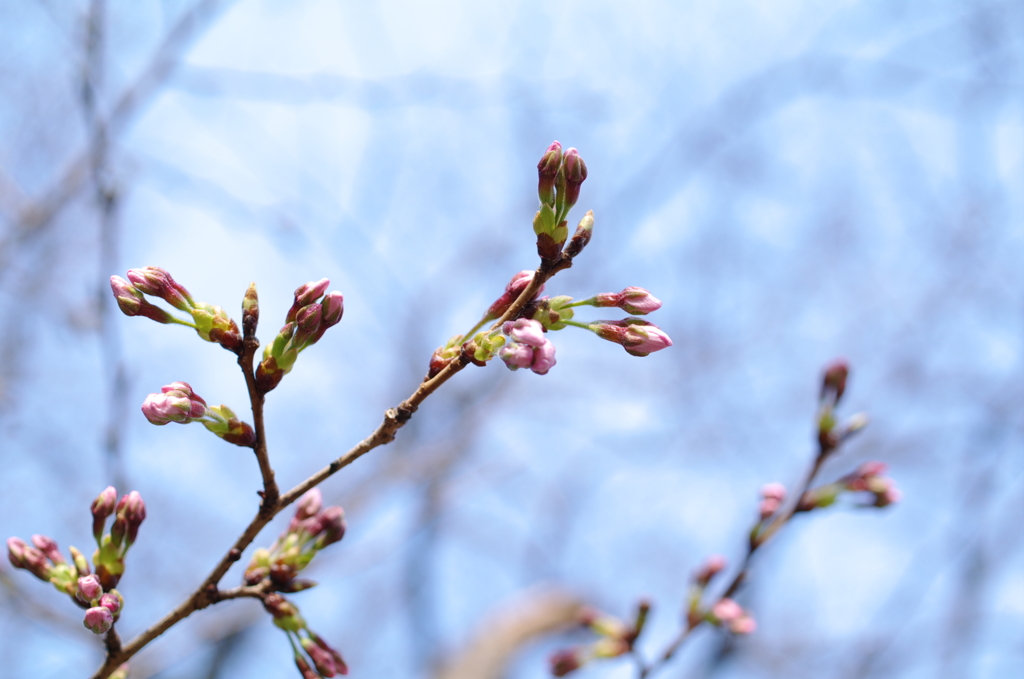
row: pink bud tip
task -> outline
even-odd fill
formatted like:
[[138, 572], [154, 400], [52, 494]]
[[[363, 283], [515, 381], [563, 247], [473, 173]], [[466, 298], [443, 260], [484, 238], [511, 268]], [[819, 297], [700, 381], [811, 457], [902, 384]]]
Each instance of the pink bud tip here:
[[544, 335], [544, 330], [542, 324], [536, 320], [520, 318], [514, 321], [510, 321], [505, 323], [502, 328], [503, 332], [515, 341], [535, 347], [540, 347], [547, 341]]
[[744, 615], [743, 609], [733, 600], [729, 598], [723, 598], [714, 605], [711, 610], [712, 615], [722, 622], [729, 622], [737, 619]]
[[750, 634], [754, 632], [757, 626], [754, 618], [749, 615], [743, 615], [729, 623], [729, 630], [735, 634]]
[[786, 488], [781, 484], [776, 482], [772, 482], [763, 485], [761, 488], [761, 496], [765, 499], [772, 499], [781, 502], [786, 498]]
[[77, 582], [77, 586], [75, 595], [78, 600], [86, 604], [91, 604], [103, 595], [103, 588], [97, 575], [87, 575], [89, 576], [80, 577]]
[[113, 626], [113, 615], [106, 607], [96, 606], [88, 609], [85, 614], [84, 621], [85, 627], [97, 635], [106, 633]]

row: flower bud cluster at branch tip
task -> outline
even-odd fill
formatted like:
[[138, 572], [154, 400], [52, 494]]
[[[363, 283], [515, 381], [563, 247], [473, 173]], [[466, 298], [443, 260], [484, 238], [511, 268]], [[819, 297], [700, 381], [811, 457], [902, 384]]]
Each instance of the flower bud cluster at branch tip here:
[[[143, 316], [161, 323], [172, 323], [192, 327], [203, 340], [216, 343], [238, 355], [242, 349], [241, 337], [237, 325], [221, 307], [195, 301], [187, 290], [173, 279], [168, 272], [158, 267], [150, 267], [128, 270], [128, 281], [116, 275], [110, 278], [112, 291], [122, 312], [129, 316]], [[189, 314], [191, 320], [178, 317], [152, 304], [145, 299], [145, 295], [162, 299], [176, 309]]]
[[152, 424], [163, 425], [173, 422], [184, 424], [199, 422], [210, 431], [227, 442], [244, 447], [253, 447], [256, 439], [254, 430], [250, 425], [239, 420], [234, 412], [227, 405], [208, 406], [205, 400], [194, 392], [189, 384], [184, 382], [175, 382], [163, 387], [160, 394], [150, 394], [144, 401], [141, 407], [143, 413]]
[[[13, 567], [27, 570], [41, 580], [51, 583], [59, 591], [69, 596], [77, 605], [87, 609], [82, 623], [96, 634], [106, 634], [117, 620], [124, 605], [124, 600], [120, 593], [114, 588], [124, 571], [124, 558], [129, 548], [136, 540], [139, 528], [146, 515], [145, 504], [136, 490], [118, 500], [114, 487], [108, 487], [92, 502], [93, 534], [99, 548], [93, 555], [94, 574], [84, 556], [76, 547], [68, 547], [72, 558], [69, 563], [62, 555], [56, 542], [47, 536], [33, 535], [31, 547], [16, 536], [7, 539], [8, 557]], [[109, 535], [103, 534], [107, 518], [115, 516]]]
[[580, 623], [588, 627], [601, 637], [591, 644], [574, 648], [561, 650], [550, 656], [549, 663], [552, 674], [559, 677], [565, 676], [593, 660], [619, 657], [631, 652], [636, 641], [643, 631], [651, 606], [647, 600], [640, 600], [633, 621], [630, 625], [618, 618], [592, 609], [586, 609], [580, 613]]
[[586, 165], [575, 148], [569, 148], [563, 155], [560, 143], [556, 141], [549, 146], [538, 164], [538, 193], [540, 208], [534, 217], [533, 226], [537, 239], [537, 250], [544, 264], [554, 265], [564, 261], [564, 266], [571, 266], [572, 258], [579, 254], [589, 241], [593, 226], [593, 214], [589, 211], [577, 228], [569, 248], [563, 249], [568, 238], [567, 215], [578, 199], [581, 185], [588, 175]]
[[275, 388], [287, 373], [292, 370], [300, 352], [319, 341], [328, 329], [341, 321], [344, 309], [343, 295], [337, 291], [324, 294], [331, 281], [325, 278], [319, 281], [307, 283], [295, 290], [293, 304], [286, 315], [286, 322], [272, 342], [265, 348], [262, 361], [257, 368], [256, 375], [257, 388], [264, 394]]
[[730, 598], [722, 598], [715, 604], [707, 614], [708, 621], [717, 626], [723, 627], [735, 634], [750, 634], [756, 630], [756, 623], [751, 614]]
[[268, 577], [277, 591], [292, 592], [307, 589], [315, 585], [312, 581], [298, 580], [296, 576], [308, 565], [319, 551], [343, 538], [346, 528], [343, 509], [337, 505], [323, 509], [320, 489], [314, 488], [303, 495], [296, 503], [296, 511], [287, 528], [268, 549], [263, 548], [256, 550], [244, 575], [245, 584], [256, 585]]
[[884, 475], [887, 469], [886, 464], [879, 462], [869, 462], [862, 465], [855, 471], [843, 477], [834, 483], [824, 485], [808, 490], [801, 498], [796, 511], [803, 512], [830, 506], [844, 493], [867, 493], [871, 496], [869, 502], [859, 504], [865, 507], [886, 507], [899, 502], [902, 498], [902, 494], [892, 479]]
[[285, 631], [292, 646], [296, 665], [304, 679], [332, 678], [338, 675], [348, 675], [348, 668], [340, 653], [309, 628], [295, 605], [280, 594], [271, 593], [263, 596], [263, 604], [266, 611], [271, 614], [275, 626]]

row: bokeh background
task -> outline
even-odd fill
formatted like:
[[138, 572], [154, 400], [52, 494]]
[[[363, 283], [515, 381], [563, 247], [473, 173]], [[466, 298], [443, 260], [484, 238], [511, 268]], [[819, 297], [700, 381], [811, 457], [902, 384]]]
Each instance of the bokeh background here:
[[[281, 484], [289, 488], [366, 435], [420, 381], [433, 348], [472, 325], [517, 270], [534, 268], [535, 163], [552, 139], [579, 148], [591, 172], [574, 215], [596, 211], [595, 239], [547, 291], [579, 297], [639, 284], [665, 301], [653, 318], [676, 346], [641, 360], [580, 330], [557, 332], [558, 366], [544, 377], [495, 365], [466, 371], [423, 406], [395, 444], [365, 457], [323, 485], [326, 500], [346, 507], [350, 533], [310, 567], [321, 587], [294, 597], [312, 627], [342, 649], [356, 677], [544, 678], [551, 651], [590, 639], [588, 633], [555, 631], [578, 600], [626, 618], [643, 595], [655, 604], [640, 650], [652, 657], [676, 633], [689, 573], [710, 553], [739, 559], [764, 481], [798, 482], [814, 451], [812, 426], [821, 366], [842, 355], [854, 366], [842, 413], [869, 411], [873, 424], [823, 471], [827, 481], [872, 458], [887, 462], [905, 501], [883, 511], [839, 507], [799, 518], [759, 555], [740, 599], [758, 618], [758, 633], [739, 640], [703, 629], [660, 677], [1020, 677], [1024, 668], [1024, 3], [923, 0], [722, 2], [210, 1], [2, 0], [0, 18], [0, 537], [41, 533], [87, 549], [90, 501], [107, 485], [140, 490], [150, 509], [120, 588], [128, 601], [119, 629], [128, 638], [170, 609], [198, 584], [256, 510], [259, 475], [254, 459], [197, 426], [152, 428], [137, 409], [146, 394], [185, 379], [209, 401], [247, 410], [244, 386], [230, 354], [183, 329], [122, 317], [111, 303], [107, 279], [132, 267], [160, 264], [202, 300], [236, 311], [248, 283], [258, 282], [265, 343], [281, 322], [297, 285], [326, 276], [346, 297], [346, 316], [268, 398], [269, 447]], [[136, 657], [133, 678], [297, 677], [286, 641], [255, 601], [236, 601], [196, 614]], [[101, 659], [100, 645], [65, 598], [5, 562], [0, 568], [0, 677], [88, 677]], [[634, 677], [629, 660], [588, 666], [581, 677]], [[283, 516], [256, 543], [267, 545], [282, 527]]]

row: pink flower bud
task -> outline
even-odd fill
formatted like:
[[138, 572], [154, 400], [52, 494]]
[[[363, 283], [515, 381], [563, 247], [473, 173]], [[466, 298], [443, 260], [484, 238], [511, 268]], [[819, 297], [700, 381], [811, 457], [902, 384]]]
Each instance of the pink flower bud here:
[[122, 497], [117, 506], [117, 518], [124, 522], [127, 541], [127, 546], [131, 546], [136, 540], [139, 527], [146, 517], [146, 509], [145, 504], [138, 491], [131, 491], [129, 494]]
[[553, 207], [555, 203], [555, 182], [562, 160], [562, 148], [558, 141], [554, 141], [545, 152], [538, 164], [538, 195], [541, 202]]
[[132, 269], [127, 272], [128, 277], [136, 289], [146, 294], [158, 297], [182, 311], [190, 311], [193, 306], [193, 301], [188, 291], [174, 280], [169, 273], [161, 268], [151, 266], [139, 269]]
[[533, 361], [534, 349], [528, 345], [515, 343], [512, 343], [503, 347], [499, 351], [499, 356], [510, 370], [515, 370], [521, 368], [527, 368], [531, 366]]
[[145, 296], [127, 281], [119, 276], [114, 275], [110, 277], [110, 283], [113, 294], [122, 313], [128, 316], [134, 316], [138, 314]]
[[593, 306], [600, 307], [618, 307], [631, 314], [645, 315], [659, 309], [662, 305], [661, 301], [656, 298], [643, 288], [632, 286], [624, 289], [618, 293], [602, 293], [595, 296]]
[[141, 408], [144, 415], [153, 424], [162, 426], [171, 422], [188, 423], [207, 415], [207, 405], [204, 399], [195, 394], [186, 382], [175, 382], [163, 387], [160, 394], [150, 394], [145, 400]]
[[312, 488], [300, 497], [296, 504], [296, 509], [293, 521], [296, 526], [298, 522], [316, 515], [319, 513], [322, 507], [322, 495], [319, 488]]
[[578, 199], [581, 185], [587, 177], [587, 168], [576, 148], [570, 148], [564, 153], [562, 168], [565, 189], [563, 214], [568, 212], [576, 203]]
[[597, 321], [587, 326], [602, 338], [622, 345], [629, 354], [637, 356], [646, 356], [651, 353], [658, 351], [673, 345], [671, 339], [658, 327], [646, 321], [633, 318], [629, 318], [619, 321]]
[[746, 614], [731, 621], [728, 626], [729, 630], [735, 634], [749, 634], [754, 632], [757, 626], [754, 618]]
[[329, 678], [333, 677], [337, 674], [333, 658], [327, 651], [319, 646], [310, 638], [301, 638], [301, 645], [312, 661], [317, 671], [322, 677]]
[[505, 323], [502, 328], [503, 332], [517, 342], [529, 345], [533, 347], [540, 347], [547, 341], [544, 335], [544, 329], [540, 322], [530, 319], [521, 318], [514, 321], [510, 321]]
[[786, 489], [782, 484], [775, 482], [763, 484], [760, 491], [763, 499], [772, 499], [780, 502], [784, 501], [786, 494]]
[[712, 578], [723, 570], [724, 570], [727, 564], [725, 557], [718, 555], [713, 555], [708, 557], [698, 570], [694, 574], [693, 578], [696, 584], [701, 587], [706, 587]]
[[885, 463], [877, 461], [871, 461], [861, 465], [858, 470], [858, 474], [862, 477], [883, 476], [888, 468]]
[[99, 606], [103, 607], [110, 611], [116, 621], [120, 611], [124, 605], [124, 599], [116, 589], [102, 595], [99, 600]]
[[330, 284], [329, 278], [320, 279], [322, 280], [306, 283], [295, 290], [293, 304], [286, 316], [286, 322], [290, 322], [296, 319], [298, 312], [303, 308], [313, 303], [323, 296]]
[[836, 359], [826, 367], [822, 380], [821, 399], [831, 398], [833, 404], [838, 403], [844, 393], [849, 371], [849, 366], [845, 359]]
[[565, 247], [563, 253], [564, 257], [570, 260], [579, 255], [591, 240], [594, 223], [594, 216], [592, 210], [588, 210], [579, 223], [574, 234]]
[[744, 610], [733, 600], [729, 598], [723, 598], [714, 605], [711, 610], [712, 615], [719, 621], [725, 623], [735, 620], [744, 615]]
[[98, 544], [100, 541], [107, 518], [114, 513], [117, 501], [116, 489], [112, 486], [107, 486], [93, 502], [91, 506], [91, 510], [93, 517], [93, 534]]
[[320, 524], [322, 533], [317, 543], [317, 548], [321, 549], [342, 539], [346, 530], [346, 525], [343, 509], [339, 506], [331, 506], [320, 513], [318, 517]]
[[557, 652], [550, 656], [549, 661], [552, 675], [558, 677], [562, 677], [582, 667], [586, 660], [586, 657], [581, 649], [576, 648], [572, 649], [564, 649]]
[[776, 513], [781, 505], [780, 501], [774, 498], [766, 497], [759, 503], [759, 511], [760, 519], [763, 521], [769, 518]]
[[333, 291], [324, 297], [321, 303], [322, 309], [322, 327], [330, 327], [337, 324], [342, 319], [344, 308], [344, 299], [342, 293], [337, 291]]
[[[503, 294], [492, 304], [487, 313], [486, 318], [493, 319], [501, 317], [530, 284], [532, 282], [535, 272], [531, 270], [523, 270], [514, 276], [507, 285]], [[545, 286], [542, 285], [535, 294], [538, 295], [543, 291]]]
[[59, 550], [57, 543], [51, 538], [41, 535], [32, 535], [32, 544], [37, 548], [55, 565], [65, 563], [65, 560]]
[[110, 630], [113, 624], [113, 615], [107, 608], [98, 606], [87, 609], [83, 621], [86, 628], [98, 635], [103, 634]]
[[336, 672], [341, 675], [348, 675], [348, 668], [340, 653], [324, 641], [323, 639], [313, 632], [309, 631], [309, 636], [316, 645], [327, 652], [333, 660]]
[[75, 596], [81, 602], [87, 604], [92, 604], [103, 595], [103, 588], [97, 576], [93, 575], [89, 575], [78, 578]]
[[22, 540], [16, 537], [11, 537], [7, 539], [8, 554], [10, 563], [16, 568], [28, 570], [41, 580], [48, 581], [51, 567], [43, 553], [37, 549], [29, 546]]
[[550, 341], [545, 340], [544, 344], [534, 349], [533, 354], [533, 359], [530, 368], [535, 374], [542, 375], [546, 374], [556, 363], [555, 354], [555, 347]]
[[302, 657], [298, 655], [295, 655], [295, 663], [301, 674], [303, 679], [320, 679], [320, 675], [313, 671], [306, 660]]

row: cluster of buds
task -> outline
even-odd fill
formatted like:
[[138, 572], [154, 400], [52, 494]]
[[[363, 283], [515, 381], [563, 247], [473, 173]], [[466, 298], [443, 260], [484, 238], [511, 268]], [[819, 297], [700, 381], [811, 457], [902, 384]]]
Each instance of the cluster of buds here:
[[319, 341], [328, 329], [340, 322], [344, 309], [343, 293], [335, 291], [325, 294], [331, 282], [325, 278], [319, 281], [310, 282], [295, 290], [293, 304], [286, 315], [285, 324], [271, 343], [265, 348], [262, 361], [257, 368], [256, 375], [257, 387], [264, 394], [276, 387], [284, 376], [291, 371], [300, 352]]
[[[215, 343], [239, 355], [242, 349], [242, 339], [237, 325], [221, 307], [195, 301], [187, 289], [175, 281], [169, 273], [161, 268], [151, 266], [127, 271], [128, 281], [116, 275], [110, 277], [112, 291], [122, 312], [128, 316], [141, 316], [166, 324], [179, 324], [194, 328], [202, 339]], [[146, 295], [162, 299], [176, 309], [189, 314], [191, 320], [180, 318], [146, 301]]]
[[844, 394], [849, 373], [848, 363], [843, 359], [837, 359], [827, 366], [823, 375], [819, 399], [819, 410], [817, 422], [819, 448], [822, 455], [827, 455], [837, 448], [841, 443], [857, 432], [866, 427], [869, 421], [865, 413], [857, 413], [841, 423], [836, 420], [835, 409]]
[[[40, 579], [54, 585], [57, 590], [69, 596], [79, 606], [86, 609], [83, 625], [96, 634], [106, 633], [116, 621], [124, 604], [124, 599], [115, 587], [124, 571], [124, 559], [129, 548], [136, 540], [139, 528], [146, 515], [145, 504], [136, 490], [118, 500], [114, 487], [108, 487], [92, 502], [93, 534], [98, 547], [92, 558], [94, 573], [83, 554], [73, 546], [69, 548], [71, 562], [65, 560], [55, 540], [41, 535], [33, 535], [31, 547], [19, 538], [11, 537], [7, 541], [9, 559], [14, 567], [27, 570]], [[106, 521], [111, 515], [115, 516], [110, 533], [104, 535]]]
[[263, 604], [266, 611], [271, 614], [274, 624], [287, 633], [292, 647], [296, 665], [304, 679], [330, 678], [339, 675], [348, 675], [348, 668], [341, 654], [318, 635], [309, 629], [296, 606], [280, 594], [272, 593], [263, 596]]
[[580, 616], [580, 622], [601, 637], [591, 644], [558, 651], [549, 658], [550, 669], [553, 675], [558, 677], [565, 676], [594, 660], [618, 657], [631, 652], [636, 641], [642, 632], [650, 610], [650, 603], [643, 599], [638, 605], [633, 624], [628, 624], [616, 617], [590, 609], [584, 610]]
[[311, 561], [319, 551], [343, 538], [346, 528], [344, 513], [340, 506], [322, 508], [322, 497], [319, 489], [314, 488], [303, 495], [296, 503], [296, 511], [287, 528], [269, 548], [257, 549], [243, 577], [248, 585], [255, 585], [269, 577], [277, 591], [294, 592], [313, 587], [316, 583], [296, 577]]
[[556, 363], [554, 345], [544, 336], [545, 330], [541, 323], [535, 320], [521, 318], [514, 321], [509, 321], [504, 324], [502, 330], [512, 341], [506, 346], [502, 347], [498, 354], [509, 369], [529, 368], [535, 373], [541, 375], [546, 374]]
[[693, 574], [687, 600], [687, 623], [690, 629], [704, 622], [726, 629], [735, 634], [750, 634], [756, 629], [756, 623], [751, 614], [730, 598], [726, 597], [719, 598], [710, 608], [703, 606], [704, 593], [710, 582], [727, 567], [726, 559], [719, 555], [712, 555]]
[[809, 490], [801, 497], [797, 510], [804, 512], [833, 505], [840, 495], [846, 492], [869, 493], [872, 499], [861, 506], [874, 507], [885, 507], [899, 502], [903, 496], [892, 479], [884, 475], [887, 469], [884, 463], [874, 461], [865, 463], [854, 472], [843, 477], [834, 483], [828, 484]]
[[239, 420], [234, 412], [227, 405], [208, 406], [205, 400], [194, 392], [187, 382], [175, 382], [161, 388], [161, 393], [153, 393], [148, 395], [141, 406], [142, 412], [150, 423], [161, 426], [173, 422], [184, 424], [200, 422], [210, 431], [227, 442], [244, 447], [251, 447], [255, 445], [256, 438], [253, 428], [248, 424]]
[[538, 193], [540, 207], [534, 218], [533, 226], [537, 239], [537, 250], [544, 264], [553, 265], [563, 261], [565, 266], [570, 266], [572, 259], [580, 253], [590, 240], [593, 227], [593, 213], [589, 210], [579, 224], [567, 247], [568, 231], [566, 217], [579, 198], [580, 188], [587, 175], [586, 165], [575, 148], [570, 148], [563, 153], [561, 145], [556, 140], [547, 149], [538, 164]]

